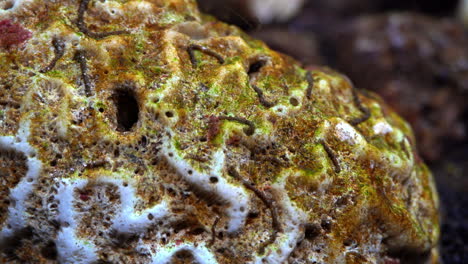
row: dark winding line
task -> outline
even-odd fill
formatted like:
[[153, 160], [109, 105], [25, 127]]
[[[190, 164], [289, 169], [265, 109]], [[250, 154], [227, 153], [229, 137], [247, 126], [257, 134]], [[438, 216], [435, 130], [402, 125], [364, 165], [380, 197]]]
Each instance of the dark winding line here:
[[308, 87], [306, 91], [306, 98], [310, 100], [311, 99], [312, 91], [314, 84], [314, 80], [312, 75], [310, 71], [307, 71], [306, 78], [306, 79], [308, 83]]
[[79, 63], [83, 82], [84, 83], [85, 91], [85, 95], [89, 97], [89, 96], [93, 95], [91, 93], [91, 83], [89, 77], [87, 73], [88, 69], [86, 59], [86, 51], [82, 50], [78, 50], [75, 54], [74, 59]]
[[88, 9], [88, 7], [90, 0], [81, 0], [78, 11], [78, 17], [76, 23], [77, 26], [80, 31], [81, 32], [90, 37], [96, 39], [101, 39], [111, 35], [116, 35], [125, 34], [129, 32], [124, 30], [119, 31], [101, 32], [94, 32], [90, 30], [89, 29], [84, 21], [84, 16]]
[[265, 205], [270, 211], [272, 219], [272, 225], [273, 231], [269, 239], [263, 243], [263, 244], [259, 249], [259, 254], [263, 254], [266, 247], [271, 244], [275, 241], [279, 232], [281, 232], [281, 225], [278, 219], [278, 214], [275, 206], [274, 205], [272, 200], [268, 198], [265, 194], [254, 186], [254, 184], [244, 179], [234, 167], [228, 167], [228, 174], [234, 178], [238, 180], [248, 189], [255, 193], [255, 194]]
[[204, 53], [217, 59], [220, 64], [224, 64], [225, 61], [222, 56], [208, 48], [204, 47], [200, 45], [194, 44], [190, 44], [187, 49], [187, 51], [190, 57], [190, 61], [191, 61], [193, 67], [197, 67], [198, 63], [198, 62], [195, 57], [194, 51], [197, 50], [198, 50]]
[[45, 73], [53, 69], [58, 61], [59, 60], [62, 58], [65, 52], [65, 44], [63, 40], [58, 38], [53, 38], [52, 43], [54, 50], [55, 56], [47, 66], [41, 70], [40, 71], [41, 73]]
[[216, 226], [218, 223], [220, 219], [220, 217], [216, 217], [216, 218], [211, 228], [212, 238], [210, 242], [210, 245], [213, 245], [215, 241], [216, 237]]
[[272, 107], [277, 103], [269, 101], [265, 98], [263, 91], [260, 88], [253, 84], [251, 85], [255, 92], [257, 93], [260, 103], [267, 108], [270, 108]]
[[370, 118], [371, 114], [369, 109], [363, 106], [361, 99], [360, 100], [359, 95], [357, 89], [353, 87], [352, 90], [353, 99], [354, 103], [358, 109], [362, 112], [362, 116], [354, 118], [349, 121], [348, 121], [351, 125], [355, 126], [366, 121]]
[[334, 169], [335, 173], [340, 173], [341, 171], [341, 167], [339, 163], [338, 159], [335, 153], [334, 152], [327, 143], [323, 140], [321, 140], [320, 143], [324, 148], [328, 156], [332, 162], [334, 166]]
[[239, 123], [248, 126], [248, 128], [244, 130], [245, 134], [249, 136], [253, 135], [255, 131], [255, 127], [254, 123], [246, 119], [238, 117], [222, 116], [221, 117], [220, 115], [219, 120], [225, 120]]

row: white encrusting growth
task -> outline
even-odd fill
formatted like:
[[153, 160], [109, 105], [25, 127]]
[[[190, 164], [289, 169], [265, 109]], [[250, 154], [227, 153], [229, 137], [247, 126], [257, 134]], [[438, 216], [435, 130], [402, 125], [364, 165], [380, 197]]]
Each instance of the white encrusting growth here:
[[186, 243], [178, 245], [171, 243], [171, 244], [161, 247], [157, 249], [157, 253], [152, 256], [152, 264], [161, 264], [172, 263], [171, 260], [175, 253], [182, 250], [191, 252], [194, 259], [197, 263], [202, 264], [214, 264], [218, 263], [215, 257], [206, 247], [203, 243], [196, 246], [191, 243]]
[[8, 217], [6, 220], [5, 224], [0, 233], [0, 238], [11, 236], [14, 231], [26, 227], [26, 199], [32, 191], [42, 168], [42, 162], [35, 157], [36, 152], [32, 146], [27, 142], [30, 134], [30, 121], [28, 120], [20, 123], [18, 133], [15, 137], [11, 136], [0, 136], [0, 149], [8, 151], [15, 151], [23, 153], [26, 158], [27, 171], [23, 178], [19, 182], [15, 188], [11, 189], [10, 196], [11, 204], [8, 209]]
[[392, 132], [393, 130], [393, 128], [385, 121], [384, 121], [376, 123], [373, 127], [373, 130], [375, 134], [385, 135]]
[[58, 255], [60, 263], [90, 263], [97, 260], [96, 251], [95, 247], [89, 241], [85, 241], [77, 238], [75, 232], [77, 227], [76, 214], [73, 203], [75, 199], [74, 194], [76, 188], [84, 188], [89, 181], [83, 179], [77, 180], [62, 179], [58, 183], [59, 187], [57, 192], [56, 199], [58, 202], [58, 220], [62, 226], [57, 236], [56, 242]]
[[335, 125], [335, 134], [338, 139], [344, 142], [346, 142], [350, 144], [350, 145], [354, 145], [359, 143], [363, 143], [364, 141], [363, 137], [357, 132], [355, 128], [354, 128], [348, 123], [342, 121]]
[[[58, 210], [59, 214], [58, 219], [63, 226], [58, 235], [56, 242], [60, 259], [62, 263], [89, 263], [97, 259], [95, 246], [88, 241], [85, 241], [76, 237], [75, 233], [77, 226], [77, 215], [73, 203], [75, 199], [74, 195], [76, 188], [80, 189], [84, 187], [88, 184], [88, 180], [83, 179], [75, 180], [64, 179], [59, 182], [58, 193], [56, 197], [59, 202]], [[138, 200], [135, 194], [135, 190], [130, 184], [115, 178], [102, 177], [97, 181], [105, 183], [109, 183], [117, 186], [120, 196], [120, 210], [116, 213], [116, 217], [114, 218], [112, 228], [118, 232], [133, 233], [140, 233], [145, 231], [148, 226], [156, 220], [161, 218], [169, 214], [168, 203], [164, 201], [157, 205], [138, 213], [134, 211]], [[152, 214], [151, 220], [147, 215]]]
[[[230, 204], [226, 212], [230, 219], [228, 223], [228, 232], [236, 232], [244, 225], [248, 211], [248, 206], [249, 196], [243, 188], [234, 185], [227, 182], [222, 173], [225, 161], [225, 155], [222, 149], [214, 153], [212, 159], [214, 162], [210, 172], [205, 173], [199, 172], [186, 161], [178, 155], [177, 151], [170, 140], [166, 140], [161, 153], [185, 180], [207, 191], [215, 193]], [[216, 177], [217, 181], [216, 183], [210, 182], [210, 177]]]
[[[135, 207], [138, 201], [135, 193], [135, 189], [130, 185], [132, 184], [125, 183], [120, 179], [103, 178], [99, 181], [113, 184], [117, 186], [120, 194], [121, 210], [116, 215], [112, 227], [120, 232], [133, 233], [140, 233], [145, 231], [151, 223], [166, 216], [170, 213], [167, 202], [163, 201], [158, 204], [139, 213], [135, 211]], [[147, 215], [152, 214], [152, 221]]]
[[304, 223], [306, 219], [306, 213], [296, 207], [290, 199], [285, 188], [286, 180], [289, 177], [295, 177], [288, 171], [281, 173], [283, 174], [278, 181], [271, 185], [276, 195], [276, 206], [278, 206], [280, 212], [279, 217], [283, 232], [279, 233], [274, 243], [270, 245], [265, 249], [266, 255], [257, 255], [254, 261], [255, 264], [269, 263], [270, 264], [278, 264], [285, 263], [288, 257], [294, 249], [302, 236], [300, 227], [302, 223]]

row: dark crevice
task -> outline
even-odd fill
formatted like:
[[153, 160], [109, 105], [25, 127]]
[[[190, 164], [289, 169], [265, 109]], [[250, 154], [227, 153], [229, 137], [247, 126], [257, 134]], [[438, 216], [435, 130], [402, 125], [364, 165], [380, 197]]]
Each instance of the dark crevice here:
[[0, 106], [8, 106], [12, 107], [16, 109], [18, 109], [22, 106], [20, 104], [11, 100], [1, 100], [0, 98]]
[[62, 58], [65, 52], [65, 44], [63, 40], [58, 38], [53, 38], [52, 43], [54, 50], [55, 55], [51, 62], [50, 61], [49, 65], [44, 68], [39, 72], [44, 73], [45, 73], [53, 69], [60, 58]]
[[56, 244], [54, 241], [50, 240], [51, 241], [47, 242], [45, 246], [41, 249], [41, 253], [44, 258], [52, 260], [56, 260], [58, 255]]
[[198, 63], [197, 59], [196, 59], [194, 51], [197, 50], [202, 52], [217, 59], [220, 64], [224, 64], [224, 59], [221, 55], [210, 49], [196, 44], [191, 44], [187, 49], [190, 59], [191, 62], [193, 67], [197, 67]]
[[305, 225], [304, 238], [308, 240], [312, 240], [316, 238], [321, 232], [321, 228], [319, 225], [311, 223], [309, 223]]
[[260, 69], [266, 65], [267, 61], [265, 60], [258, 60], [250, 64], [249, 68], [248, 73], [249, 76], [260, 71]]
[[25, 241], [32, 239], [35, 234], [35, 230], [29, 226], [18, 230], [14, 231], [12, 235], [4, 238], [5, 239], [0, 240], [0, 251], [6, 256], [8, 260], [21, 260], [17, 254], [17, 250], [20, 249]]
[[117, 120], [117, 130], [122, 132], [126, 132], [131, 130], [138, 121], [139, 117], [139, 107], [138, 102], [134, 93], [132, 89], [125, 86], [117, 88], [114, 94], [114, 101], [116, 106]]
[[253, 183], [243, 178], [239, 173], [234, 167], [228, 167], [228, 174], [237, 180], [239, 180], [246, 188], [250, 190], [261, 200], [271, 213], [272, 223], [272, 232], [269, 239], [266, 241], [259, 247], [258, 252], [259, 254], [263, 254], [267, 246], [271, 244], [277, 239], [278, 233], [282, 230], [278, 214], [277, 209], [274, 205], [274, 201], [266, 196], [264, 192], [260, 191]]
[[112, 229], [109, 233], [110, 242], [113, 247], [122, 249], [126, 249], [131, 248], [133, 243], [138, 240], [138, 235], [133, 233], [123, 232], [117, 231], [116, 229]]
[[129, 32], [123, 30], [121, 31], [99, 32], [93, 32], [89, 29], [84, 21], [84, 16], [88, 9], [88, 7], [90, 0], [81, 0], [78, 11], [78, 17], [76, 23], [77, 26], [80, 31], [81, 32], [90, 37], [96, 39], [101, 39], [107, 37], [107, 36], [125, 34]]
[[431, 256], [431, 252], [430, 251], [422, 252], [418, 249], [404, 248], [400, 248], [398, 249], [393, 249], [389, 250], [388, 255], [390, 258], [400, 261], [397, 263], [402, 264], [423, 263], [428, 263], [429, 260]]

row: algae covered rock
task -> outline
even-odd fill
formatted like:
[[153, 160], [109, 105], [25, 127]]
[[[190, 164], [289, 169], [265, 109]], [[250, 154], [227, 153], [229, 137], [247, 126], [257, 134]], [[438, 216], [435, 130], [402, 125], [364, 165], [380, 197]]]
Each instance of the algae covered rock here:
[[2, 2], [0, 13], [0, 257], [1, 263], [372, 263], [437, 262], [438, 200], [431, 174], [415, 152], [415, 139], [408, 125], [373, 94], [359, 92], [346, 77], [327, 69], [305, 70], [291, 58], [275, 52], [235, 28], [200, 14], [194, 1], [184, 0], [111, 1], [63, 1], [10, 0]]

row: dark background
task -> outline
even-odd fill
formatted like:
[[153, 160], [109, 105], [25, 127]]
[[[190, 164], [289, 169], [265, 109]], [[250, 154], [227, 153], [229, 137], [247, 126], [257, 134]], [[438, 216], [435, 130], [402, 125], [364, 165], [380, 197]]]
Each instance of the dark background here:
[[299, 13], [288, 21], [260, 24], [243, 0], [199, 0], [202, 10], [222, 20], [239, 26], [254, 36], [263, 40], [273, 48], [296, 58], [308, 68], [325, 65], [347, 74], [358, 88], [372, 90], [380, 94], [391, 106], [411, 123], [415, 131], [420, 155], [432, 169], [440, 196], [442, 220], [440, 250], [443, 263], [468, 263], [468, 135], [466, 127], [468, 123], [468, 27], [457, 17], [459, 1], [427, 0], [307, 0]]

